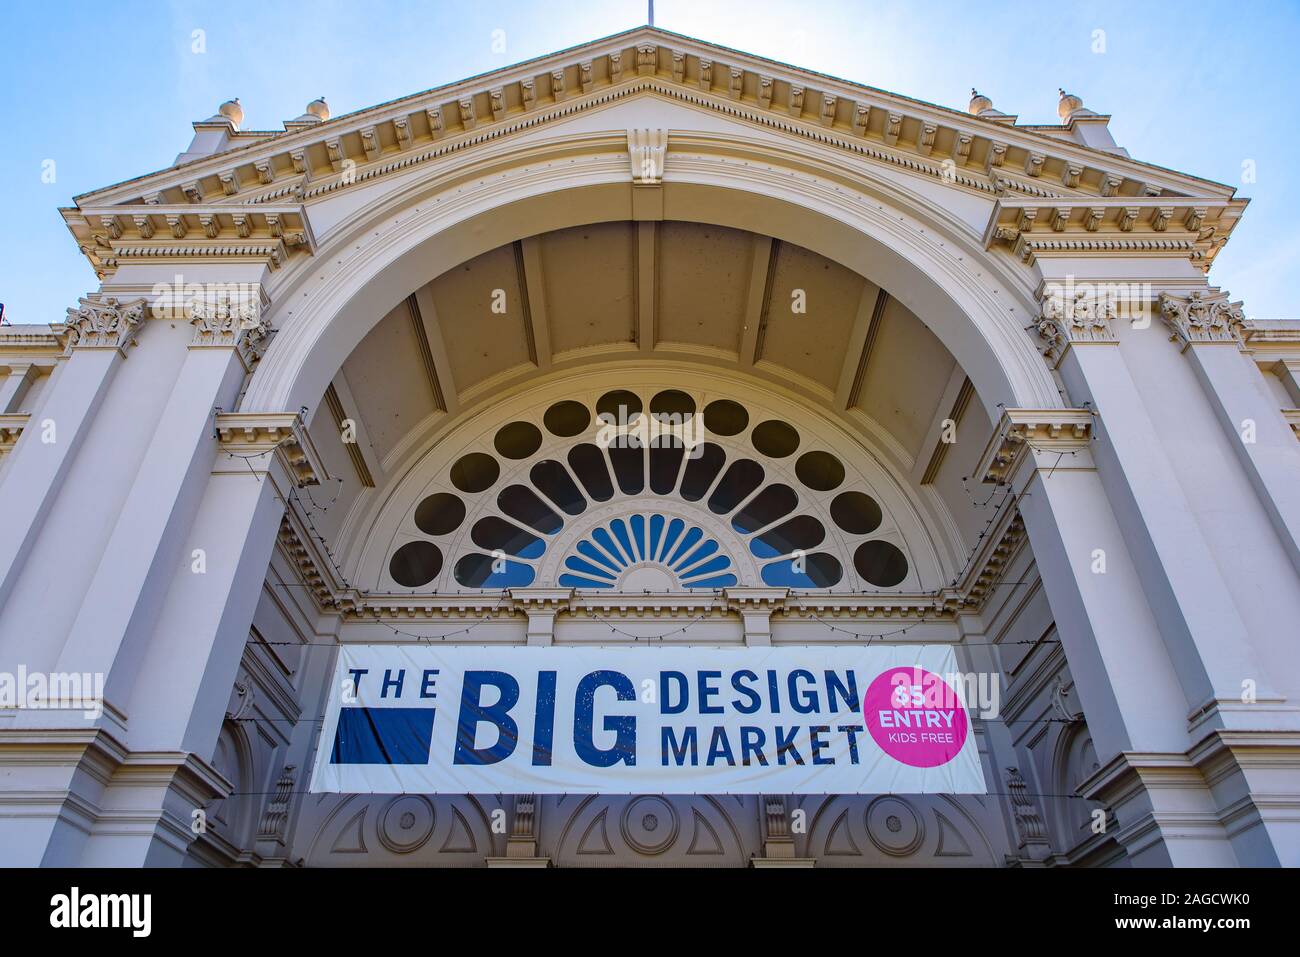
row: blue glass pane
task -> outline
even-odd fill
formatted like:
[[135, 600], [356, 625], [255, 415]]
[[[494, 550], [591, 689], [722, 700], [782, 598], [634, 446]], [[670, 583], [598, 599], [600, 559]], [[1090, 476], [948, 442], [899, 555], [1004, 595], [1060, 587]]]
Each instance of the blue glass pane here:
[[613, 580], [615, 576], [609, 572], [578, 556], [569, 556], [565, 561], [565, 567], [573, 571], [592, 577]]
[[737, 579], [735, 575], [729, 574], [691, 582], [683, 586], [689, 588], [709, 588], [707, 589], [730, 587], [737, 584]]
[[724, 555], [719, 555], [692, 569], [683, 575], [683, 579], [691, 579], [703, 575], [707, 575], [729, 568], [731, 563], [729, 558]]
[[589, 541], [583, 540], [576, 547], [578, 552], [616, 573], [622, 570], [622, 566], [617, 564], [598, 549]]
[[558, 578], [559, 586], [583, 589], [588, 588], [612, 588], [613, 582], [586, 579], [576, 575], [568, 574], [563, 574]]
[[639, 561], [645, 561], [646, 557], [644, 549], [646, 527], [645, 516], [637, 514], [630, 517], [629, 521], [634, 539], [636, 554]]

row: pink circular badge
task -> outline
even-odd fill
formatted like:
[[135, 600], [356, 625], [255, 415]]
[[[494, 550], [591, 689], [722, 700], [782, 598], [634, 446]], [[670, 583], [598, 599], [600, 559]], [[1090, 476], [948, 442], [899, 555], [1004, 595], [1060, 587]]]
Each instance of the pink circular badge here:
[[883, 672], [872, 681], [865, 695], [863, 709], [866, 726], [874, 740], [884, 752], [900, 762], [915, 767], [935, 767], [949, 762], [959, 753], [967, 738], [968, 720], [963, 706], [955, 691], [938, 675], [919, 668], [897, 667]]

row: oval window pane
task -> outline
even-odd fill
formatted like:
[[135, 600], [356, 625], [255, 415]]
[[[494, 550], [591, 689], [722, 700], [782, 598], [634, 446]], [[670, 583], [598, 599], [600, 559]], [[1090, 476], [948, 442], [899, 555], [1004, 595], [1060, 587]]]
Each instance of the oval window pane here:
[[456, 496], [450, 493], [437, 493], [423, 499], [416, 508], [414, 520], [419, 529], [429, 535], [438, 536], [449, 534], [461, 525], [465, 517], [466, 511], [464, 503]]
[[475, 493], [484, 491], [491, 487], [498, 479], [500, 472], [499, 464], [492, 456], [479, 452], [473, 452], [462, 457], [454, 463], [450, 471], [450, 482], [462, 492]]
[[738, 531], [745, 534], [751, 533], [767, 526], [793, 511], [798, 503], [798, 497], [792, 488], [783, 484], [773, 484], [764, 489], [744, 506], [732, 519], [732, 525]]
[[405, 544], [396, 550], [390, 560], [389, 571], [392, 578], [398, 585], [411, 588], [420, 587], [432, 581], [441, 570], [443, 562], [442, 553], [434, 543], [424, 541], [413, 541]]
[[767, 420], [756, 426], [751, 435], [751, 442], [760, 453], [775, 458], [782, 458], [790, 455], [798, 448], [800, 441], [799, 433], [787, 423], [777, 420]]
[[696, 410], [696, 404], [693, 398], [684, 392], [677, 390], [665, 390], [655, 395], [651, 400], [650, 407], [652, 418], [662, 422], [679, 424], [687, 422]]
[[821, 522], [812, 516], [803, 515], [797, 516], [754, 538], [750, 543], [750, 550], [757, 558], [773, 558], [791, 553], [797, 550], [808, 550], [821, 544], [825, 537], [825, 530]]
[[624, 390], [616, 390], [605, 394], [597, 402], [596, 406], [598, 418], [605, 424], [624, 425], [634, 424], [639, 417], [643, 407], [640, 397], [635, 393]]
[[541, 431], [530, 422], [516, 421], [501, 428], [495, 435], [494, 445], [498, 453], [507, 458], [518, 460], [527, 458], [535, 453], [540, 447], [542, 440]]
[[795, 469], [797, 477], [806, 486], [817, 491], [829, 491], [839, 486], [845, 478], [845, 468], [835, 456], [823, 451], [811, 451], [803, 455], [797, 460]]
[[725, 462], [725, 454], [721, 447], [711, 442], [696, 446], [688, 460], [682, 479], [680, 493], [681, 497], [688, 501], [699, 501], [708, 490]]
[[708, 503], [710, 510], [718, 514], [727, 514], [752, 493], [762, 482], [765, 474], [763, 468], [756, 462], [746, 459], [734, 461], [724, 474], [711, 496]]
[[858, 546], [854, 554], [854, 565], [859, 575], [868, 582], [879, 587], [892, 587], [902, 582], [908, 574], [908, 562], [900, 549], [888, 542], [876, 540], [865, 542]]
[[631, 495], [639, 494], [644, 488], [644, 454], [639, 440], [632, 436], [623, 436], [609, 447], [609, 457], [620, 489], [624, 494]]
[[525, 486], [516, 484], [503, 489], [498, 498], [498, 506], [504, 513], [522, 524], [546, 534], [554, 534], [563, 527], [563, 521], [533, 490]]
[[869, 534], [880, 526], [882, 519], [882, 513], [879, 505], [873, 498], [861, 492], [849, 491], [838, 494], [832, 502], [830, 510], [832, 519], [838, 527], [850, 534], [857, 535]]
[[743, 432], [748, 425], [749, 417], [745, 408], [738, 403], [731, 400], [721, 399], [709, 403], [704, 410], [704, 424], [707, 430], [717, 435], [732, 436]]
[[512, 587], [525, 587], [531, 584], [536, 576], [532, 567], [524, 563], [507, 559], [501, 560], [477, 553], [470, 553], [458, 560], [453, 571], [454, 576], [460, 585], [471, 588], [500, 589]]
[[836, 557], [824, 552], [818, 552], [804, 556], [800, 559], [793, 558], [765, 565], [761, 572], [764, 583], [773, 587], [812, 588], [827, 588], [836, 584], [842, 579], [842, 567]]
[[604, 454], [597, 446], [590, 444], [582, 444], [572, 448], [568, 453], [567, 458], [570, 466], [586, 490], [589, 497], [596, 501], [607, 501], [613, 496], [613, 488]]
[[534, 485], [565, 512], [571, 515], [577, 515], [585, 510], [586, 500], [561, 462], [554, 460], [544, 460], [531, 467], [530, 477]]
[[576, 401], [566, 400], [554, 404], [548, 408], [544, 416], [544, 424], [551, 433], [560, 437], [574, 437], [588, 428], [591, 422], [591, 414], [586, 406]]
[[655, 494], [664, 495], [671, 493], [675, 489], [685, 449], [681, 440], [675, 436], [660, 436], [652, 441], [650, 452], [650, 479], [651, 489]]
[[534, 535], [496, 516], [486, 516], [475, 523], [471, 531], [471, 540], [479, 547], [493, 551], [499, 551], [513, 556], [534, 559], [541, 557], [545, 550], [545, 543]]

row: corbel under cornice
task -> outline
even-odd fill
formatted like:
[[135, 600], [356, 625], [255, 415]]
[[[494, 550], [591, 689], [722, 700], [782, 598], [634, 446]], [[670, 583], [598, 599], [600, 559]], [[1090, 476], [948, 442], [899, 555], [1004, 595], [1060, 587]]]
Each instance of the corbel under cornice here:
[[12, 450], [26, 427], [30, 419], [30, 413], [8, 413], [0, 415], [0, 458]]
[[974, 474], [979, 475], [983, 483], [1005, 485], [1028, 453], [1032, 454], [1040, 451], [1066, 453], [1078, 452], [1087, 448], [1093, 434], [1093, 413], [1086, 409], [1006, 409], [991, 439], [979, 459]]
[[298, 487], [318, 484], [329, 477], [323, 460], [315, 448], [297, 413], [234, 413], [218, 412], [215, 418], [215, 427], [221, 450], [237, 456], [254, 457], [273, 452], [280, 456], [292, 479]]

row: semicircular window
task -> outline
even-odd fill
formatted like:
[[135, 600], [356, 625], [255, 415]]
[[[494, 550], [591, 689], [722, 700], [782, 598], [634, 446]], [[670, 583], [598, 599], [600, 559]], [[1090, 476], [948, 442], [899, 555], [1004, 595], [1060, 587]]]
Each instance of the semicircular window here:
[[626, 519], [616, 518], [594, 528], [575, 544], [566, 557], [558, 582], [560, 586], [584, 589], [618, 587], [622, 590], [658, 592], [682, 588], [718, 588], [734, 586], [738, 581], [731, 558], [698, 526], [678, 518], [655, 514], [634, 514]]

